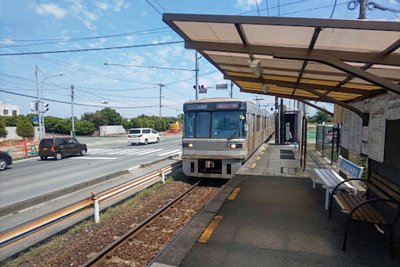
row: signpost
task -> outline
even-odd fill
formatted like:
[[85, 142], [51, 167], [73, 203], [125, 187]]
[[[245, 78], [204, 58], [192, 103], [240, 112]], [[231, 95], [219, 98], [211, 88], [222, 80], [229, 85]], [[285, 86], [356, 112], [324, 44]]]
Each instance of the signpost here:
[[228, 84], [217, 84], [216, 86], [216, 90], [220, 90], [221, 88], [221, 90], [228, 89]]

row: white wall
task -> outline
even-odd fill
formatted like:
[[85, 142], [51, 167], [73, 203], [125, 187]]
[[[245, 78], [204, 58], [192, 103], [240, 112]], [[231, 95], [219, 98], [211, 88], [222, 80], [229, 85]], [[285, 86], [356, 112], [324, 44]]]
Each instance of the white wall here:
[[[8, 133], [6, 139], [13, 140], [19, 140], [23, 138], [19, 136], [18, 136], [16, 132], [16, 127], [6, 127], [6, 129]], [[39, 138], [39, 131], [38, 127], [34, 127], [35, 129], [35, 133], [34, 138]]]
[[100, 126], [99, 132], [100, 130], [100, 136], [120, 135], [125, 134], [126, 134], [126, 132], [122, 125], [114, 125], [110, 126]]

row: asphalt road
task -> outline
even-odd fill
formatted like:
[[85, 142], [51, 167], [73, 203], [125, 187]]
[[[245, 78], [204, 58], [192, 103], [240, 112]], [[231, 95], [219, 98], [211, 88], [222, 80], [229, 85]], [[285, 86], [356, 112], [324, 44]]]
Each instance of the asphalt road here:
[[108, 174], [138, 166], [142, 164], [181, 152], [181, 135], [173, 135], [171, 136], [161, 136], [161, 143], [144, 145], [137, 145], [133, 146], [127, 143], [127, 137], [97, 138], [84, 138], [78, 139], [81, 143], [86, 143], [88, 147], [88, 152], [86, 156], [78, 156], [66, 158], [58, 161], [50, 159], [44, 161], [37, 158], [29, 159], [15, 162], [10, 168], [0, 173], [0, 208], [22, 201], [61, 189]]

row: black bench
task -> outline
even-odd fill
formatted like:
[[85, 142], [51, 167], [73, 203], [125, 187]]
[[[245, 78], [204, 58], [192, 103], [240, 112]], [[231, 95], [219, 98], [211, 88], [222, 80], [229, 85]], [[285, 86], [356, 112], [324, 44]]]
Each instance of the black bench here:
[[[332, 201], [334, 198], [344, 212], [349, 213], [346, 222], [342, 248], [344, 252], [346, 249], [346, 245], [349, 225], [351, 220], [357, 220], [381, 226], [389, 227], [389, 231], [391, 251], [391, 256], [393, 259], [393, 227], [399, 218], [400, 214], [400, 187], [381, 176], [375, 173], [371, 173], [369, 180], [363, 179], [356, 179], [358, 180], [366, 182], [367, 188], [365, 194], [354, 194], [351, 192], [346, 190], [342, 190], [341, 184], [355, 179], [348, 179], [338, 184], [332, 191], [330, 196], [329, 211], [329, 219], [332, 215]], [[382, 205], [379, 210], [377, 205]], [[384, 208], [385, 212], [382, 212], [382, 208]]]

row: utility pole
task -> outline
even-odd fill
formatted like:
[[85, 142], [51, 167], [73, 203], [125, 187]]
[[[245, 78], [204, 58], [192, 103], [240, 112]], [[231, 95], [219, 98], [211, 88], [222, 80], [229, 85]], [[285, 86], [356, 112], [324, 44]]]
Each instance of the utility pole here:
[[38, 73], [38, 67], [37, 64], [35, 70], [35, 74], [37, 89], [37, 99], [35, 107], [36, 107], [38, 116], [38, 121], [39, 139], [41, 140], [43, 138], [42, 133], [41, 119], [40, 108], [40, 97], [39, 90]]
[[367, 0], [361, 0], [359, 1], [360, 5], [360, 7], [359, 18], [357, 19], [366, 19], [366, 10]]
[[198, 63], [198, 53], [199, 52], [195, 51], [195, 99], [198, 100], [198, 89], [199, 91], [198, 84], [198, 70], [199, 72]]
[[162, 88], [164, 85], [160, 83], [159, 86], [159, 90], [160, 94], [159, 99], [159, 117], [161, 120], [161, 113], [162, 101], [161, 103], [162, 99]]
[[75, 129], [74, 112], [74, 87], [75, 86], [71, 85], [71, 110], [72, 126], [71, 137], [75, 137]]
[[231, 80], [230, 88], [231, 86], [230, 91], [230, 97], [233, 98], [233, 83]]

